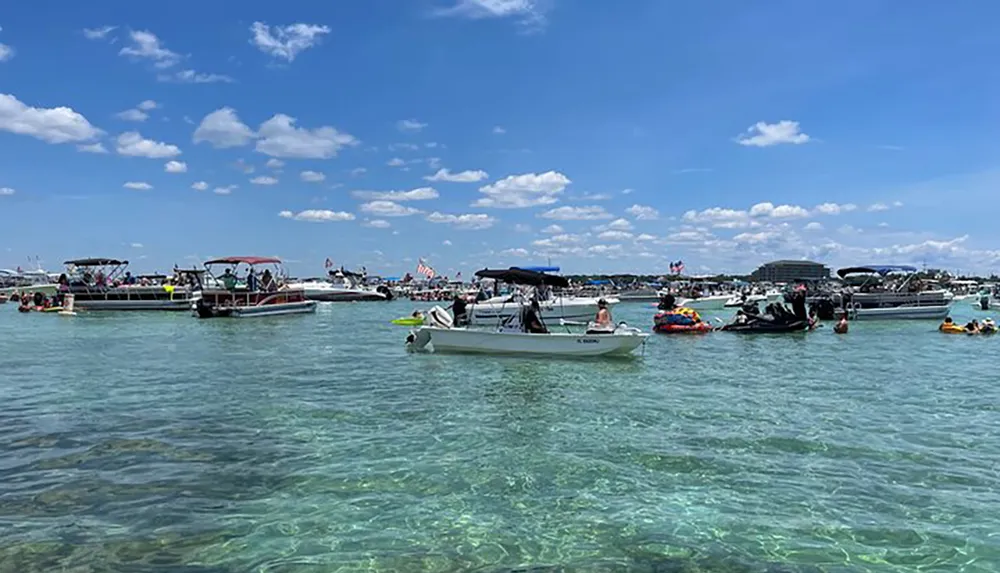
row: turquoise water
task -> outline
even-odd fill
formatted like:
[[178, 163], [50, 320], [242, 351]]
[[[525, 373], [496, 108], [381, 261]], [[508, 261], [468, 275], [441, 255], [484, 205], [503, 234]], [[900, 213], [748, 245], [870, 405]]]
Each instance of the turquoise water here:
[[[387, 322], [412, 310], [411, 302], [322, 305], [315, 316], [200, 321], [185, 315], [146, 313], [88, 314], [73, 318], [17, 313], [13, 305], [0, 306], [0, 449], [0, 571], [259, 572], [377, 571], [588, 572], [999, 571], [1000, 567], [1000, 392], [996, 370], [1000, 339], [939, 335], [933, 322], [855, 323], [846, 337], [828, 331], [781, 336], [744, 336], [727, 333], [651, 338], [642, 356], [621, 360], [557, 360], [406, 354], [402, 344], [406, 331]], [[616, 318], [651, 327], [651, 306], [635, 304], [616, 307]], [[977, 314], [959, 304], [959, 319]]]

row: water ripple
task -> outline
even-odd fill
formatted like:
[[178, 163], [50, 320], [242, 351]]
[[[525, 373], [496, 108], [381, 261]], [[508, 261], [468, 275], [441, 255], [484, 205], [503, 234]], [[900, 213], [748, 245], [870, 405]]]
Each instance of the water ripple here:
[[[322, 305], [316, 316], [252, 321], [204, 321], [154, 314], [83, 314], [71, 320], [0, 310], [0, 339], [18, 341], [18, 348], [53, 348], [52, 353], [8, 353], [0, 358], [3, 398], [0, 408], [0, 571], [145, 571], [190, 573], [352, 571], [524, 573], [587, 572], [723, 572], [1000, 571], [1000, 392], [990, 376], [997, 340], [942, 336], [926, 323], [857, 324], [846, 337], [821, 331], [797, 336], [655, 337], [640, 358], [622, 361], [581, 361], [405, 354], [403, 332], [387, 321], [410, 311], [408, 303]], [[649, 323], [647, 306], [616, 308], [632, 324]]]

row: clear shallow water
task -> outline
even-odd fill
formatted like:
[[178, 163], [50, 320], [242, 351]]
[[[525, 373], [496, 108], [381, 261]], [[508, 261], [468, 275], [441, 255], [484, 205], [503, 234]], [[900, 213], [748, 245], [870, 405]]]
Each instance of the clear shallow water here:
[[[787, 336], [656, 336], [634, 360], [554, 360], [406, 354], [402, 345], [406, 331], [387, 322], [411, 311], [413, 303], [322, 305], [315, 316], [203, 321], [171, 314], [20, 315], [10, 304], [0, 307], [0, 559], [0, 571], [144, 571], [192, 573], [362, 571], [589, 572], [1000, 571], [1000, 395], [996, 366], [1000, 339], [939, 335], [933, 322], [855, 323], [847, 336], [818, 332]], [[652, 307], [634, 303], [617, 307], [616, 318], [651, 326]], [[974, 311], [956, 304], [956, 316], [964, 321]]]

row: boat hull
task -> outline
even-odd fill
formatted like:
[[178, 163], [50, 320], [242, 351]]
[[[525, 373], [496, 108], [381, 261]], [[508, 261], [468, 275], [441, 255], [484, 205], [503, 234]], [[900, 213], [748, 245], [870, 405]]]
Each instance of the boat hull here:
[[[598, 310], [598, 298], [582, 298], [580, 299], [557, 299], [540, 303], [541, 317], [543, 321], [556, 321], [563, 319], [574, 321], [585, 321], [593, 319], [596, 315]], [[470, 325], [495, 325], [500, 321], [520, 313], [523, 303], [519, 302], [487, 302], [467, 305], [467, 314]], [[618, 303], [619, 299], [605, 299], [609, 308]]]
[[416, 338], [427, 340], [435, 352], [452, 353], [586, 357], [591, 356], [621, 356], [630, 354], [645, 342], [648, 334], [641, 333], [589, 335], [561, 333], [539, 334], [517, 333], [469, 330], [462, 328], [445, 329], [433, 327], [422, 327], [415, 332]]
[[696, 310], [722, 310], [730, 297], [728, 296], [710, 296], [693, 299], [686, 299], [679, 301], [678, 305]]
[[730, 332], [745, 334], [776, 334], [807, 331], [812, 326], [810, 322], [806, 320], [800, 320], [795, 322], [784, 324], [773, 324], [762, 322], [754, 322], [747, 324], [727, 324], [719, 330]]
[[885, 308], [857, 308], [849, 311], [850, 318], [857, 320], [900, 320], [929, 319], [940, 320], [948, 316], [951, 308], [947, 305], [934, 306], [891, 307]]
[[305, 289], [305, 297], [310, 300], [322, 302], [366, 302], [383, 301], [388, 300], [386, 296], [376, 292], [331, 291]]
[[112, 300], [94, 299], [88, 300], [77, 296], [75, 305], [79, 309], [93, 311], [185, 311], [189, 309], [194, 299], [186, 297], [172, 300]]

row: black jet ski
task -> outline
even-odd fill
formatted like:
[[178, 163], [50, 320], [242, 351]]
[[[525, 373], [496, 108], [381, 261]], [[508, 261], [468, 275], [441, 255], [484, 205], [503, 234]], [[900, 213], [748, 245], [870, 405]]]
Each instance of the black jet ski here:
[[799, 320], [791, 322], [773, 322], [761, 319], [756, 320], [751, 320], [743, 324], [733, 323], [724, 325], [720, 330], [725, 331], [741, 333], [784, 333], [808, 330], [813, 324], [808, 320]]
[[742, 333], [782, 333], [808, 330], [813, 326], [813, 322], [809, 319], [805, 309], [805, 293], [796, 293], [792, 302], [793, 311], [789, 312], [782, 304], [769, 304], [764, 314], [759, 314], [754, 307], [743, 309], [740, 314], [744, 316], [743, 320], [725, 325], [719, 330]]

